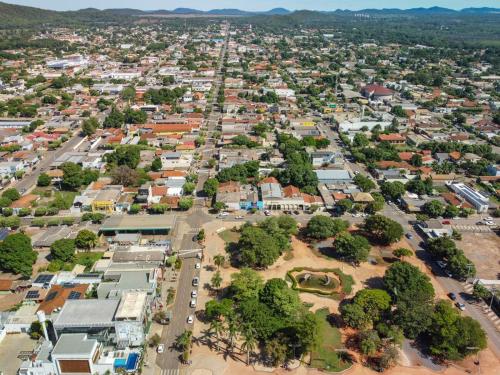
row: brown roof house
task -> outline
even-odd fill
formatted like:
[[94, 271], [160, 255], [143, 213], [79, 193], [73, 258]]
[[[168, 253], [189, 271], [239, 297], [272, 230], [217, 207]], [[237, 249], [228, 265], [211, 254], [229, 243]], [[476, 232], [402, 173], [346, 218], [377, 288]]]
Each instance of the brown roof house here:
[[60, 308], [65, 304], [66, 300], [84, 299], [89, 286], [88, 284], [63, 284], [61, 285], [53, 285], [43, 301], [39, 306], [38, 311], [43, 311], [47, 314], [50, 314], [54, 311]]

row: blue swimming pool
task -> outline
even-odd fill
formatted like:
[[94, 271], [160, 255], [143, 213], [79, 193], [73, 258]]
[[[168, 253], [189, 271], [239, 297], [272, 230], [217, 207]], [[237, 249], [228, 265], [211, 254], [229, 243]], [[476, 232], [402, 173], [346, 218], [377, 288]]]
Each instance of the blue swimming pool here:
[[116, 358], [114, 361], [114, 366], [115, 370], [121, 368], [125, 369], [127, 371], [133, 371], [136, 369], [139, 358], [139, 354], [137, 353], [130, 353], [126, 359], [124, 358]]
[[126, 366], [126, 362], [127, 362], [125, 358], [116, 358], [114, 361], [114, 365], [115, 369], [120, 368], [125, 368]]
[[127, 371], [134, 370], [136, 369], [137, 363], [139, 359], [139, 354], [137, 353], [131, 353], [128, 357], [126, 363], [126, 369]]

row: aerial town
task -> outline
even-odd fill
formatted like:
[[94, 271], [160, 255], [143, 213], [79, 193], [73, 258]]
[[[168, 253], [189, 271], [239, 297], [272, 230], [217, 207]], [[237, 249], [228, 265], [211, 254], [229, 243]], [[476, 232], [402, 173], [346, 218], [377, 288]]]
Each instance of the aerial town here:
[[[109, 21], [50, 24], [30, 29], [0, 28], [0, 375], [127, 374], [166, 375], [326, 374], [500, 374], [500, 83], [500, 13], [493, 16], [497, 49], [484, 44], [453, 47], [401, 37], [401, 41], [346, 31], [352, 24], [297, 21], [284, 15], [230, 16], [144, 16], [119, 23], [120, 12]], [[353, 13], [352, 22], [370, 22], [370, 14]], [[15, 7], [18, 23], [25, 7]]]

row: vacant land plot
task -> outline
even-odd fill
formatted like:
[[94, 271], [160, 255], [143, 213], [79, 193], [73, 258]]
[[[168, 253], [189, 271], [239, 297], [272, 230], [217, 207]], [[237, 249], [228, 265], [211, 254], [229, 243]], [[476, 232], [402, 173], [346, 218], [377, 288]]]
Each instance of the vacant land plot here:
[[28, 334], [11, 334], [6, 336], [0, 345], [0, 374], [3, 370], [3, 374], [16, 374], [23, 360], [29, 359], [29, 353], [36, 347], [36, 341], [29, 338]]
[[500, 263], [500, 238], [494, 232], [486, 233], [478, 233], [462, 232], [462, 241], [456, 241], [458, 247], [462, 249], [467, 257], [475, 264], [477, 271], [477, 277], [487, 279], [491, 279], [495, 280], [499, 277]]

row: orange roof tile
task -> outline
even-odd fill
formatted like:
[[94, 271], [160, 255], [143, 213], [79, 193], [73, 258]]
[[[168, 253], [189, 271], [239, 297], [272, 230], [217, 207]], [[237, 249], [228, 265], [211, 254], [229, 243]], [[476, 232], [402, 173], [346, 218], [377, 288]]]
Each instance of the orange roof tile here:
[[262, 180], [261, 180], [260, 184], [273, 183], [279, 183], [277, 179], [274, 177], [267, 177]]
[[[68, 284], [63, 285], [53, 285], [50, 289], [45, 299], [39, 306], [38, 310], [43, 311], [47, 314], [50, 314], [56, 309], [63, 306], [68, 298], [72, 293], [72, 299], [85, 299], [85, 294], [89, 286], [88, 284], [74, 284], [76, 285]], [[79, 292], [79, 295], [75, 294]]]
[[10, 207], [13, 208], [25, 208], [30, 207], [33, 202], [39, 199], [39, 196], [34, 194], [26, 194], [17, 200], [11, 203]]
[[389, 134], [380, 134], [379, 136], [379, 140], [382, 141], [405, 141], [406, 139], [406, 137], [405, 136], [398, 133], [393, 133]]
[[290, 185], [283, 188], [283, 195], [286, 197], [297, 197], [301, 195], [300, 190], [300, 189], [292, 185]]
[[332, 193], [333, 198], [336, 200], [340, 200], [348, 198], [348, 195], [340, 192], [336, 192]]
[[165, 186], [153, 186], [152, 189], [152, 195], [155, 196], [165, 196], [167, 193], [167, 187]]
[[410, 161], [414, 153], [412, 152], [401, 152], [397, 154], [399, 156], [401, 160], [406, 161]]
[[183, 177], [187, 174], [186, 173], [185, 171], [175, 170], [164, 170], [166, 171], [162, 171], [162, 175], [161, 176], [162, 178], [175, 177]]

